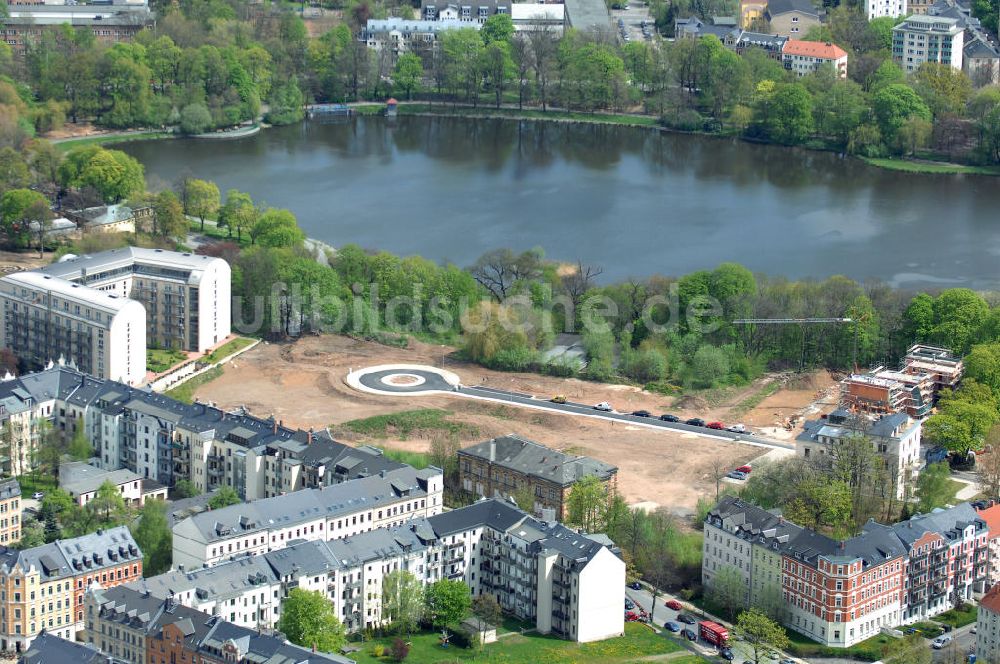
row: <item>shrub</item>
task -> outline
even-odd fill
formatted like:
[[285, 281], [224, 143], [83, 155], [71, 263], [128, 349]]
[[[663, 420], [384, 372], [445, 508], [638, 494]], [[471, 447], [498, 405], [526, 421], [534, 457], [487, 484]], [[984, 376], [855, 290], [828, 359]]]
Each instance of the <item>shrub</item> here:
[[384, 656], [385, 652], [385, 647], [381, 644], [376, 644], [372, 651], [372, 655], [377, 658]]
[[512, 348], [502, 349], [495, 353], [492, 358], [485, 363], [487, 367], [497, 370], [504, 371], [524, 371], [530, 368], [532, 364], [536, 361], [536, 352], [527, 347], [523, 346], [517, 346]]
[[476, 631], [471, 631], [462, 627], [451, 632], [450, 642], [457, 647], [466, 648], [478, 648], [480, 639], [480, 634]]
[[651, 348], [646, 350], [623, 352], [621, 372], [625, 375], [639, 382], [654, 382], [663, 380], [667, 372], [667, 360], [660, 351]]

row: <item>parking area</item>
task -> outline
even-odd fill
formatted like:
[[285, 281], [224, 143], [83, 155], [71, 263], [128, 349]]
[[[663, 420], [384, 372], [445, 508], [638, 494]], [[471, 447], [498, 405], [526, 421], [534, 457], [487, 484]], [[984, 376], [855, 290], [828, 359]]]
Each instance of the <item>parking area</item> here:
[[654, 22], [647, 3], [640, 0], [636, 0], [620, 4], [621, 9], [611, 9], [611, 16], [620, 40], [627, 43], [633, 40], [651, 40], [655, 34]]

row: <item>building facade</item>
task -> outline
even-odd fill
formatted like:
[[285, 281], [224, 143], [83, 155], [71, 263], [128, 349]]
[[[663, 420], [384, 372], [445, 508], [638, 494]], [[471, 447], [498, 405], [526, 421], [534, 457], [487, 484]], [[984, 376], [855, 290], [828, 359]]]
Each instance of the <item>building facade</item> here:
[[493, 497], [506, 498], [514, 494], [522, 495], [529, 494], [534, 498], [532, 504], [520, 506], [534, 515], [545, 509], [552, 509], [561, 521], [566, 515], [568, 497], [575, 483], [587, 477], [597, 477], [613, 496], [617, 489], [617, 467], [589, 457], [567, 454], [512, 434], [486, 441], [458, 451], [459, 479], [463, 490], [476, 497]]
[[838, 408], [823, 419], [804, 422], [802, 433], [796, 437], [796, 454], [807, 459], [832, 462], [839, 446], [849, 442], [853, 439], [866, 439], [883, 460], [897, 498], [901, 500], [911, 494], [923, 462], [920, 456], [922, 423], [902, 413], [881, 416], [873, 419], [864, 415], [857, 415]]
[[13, 3], [6, 17], [0, 19], [0, 30], [4, 40], [11, 48], [15, 56], [24, 57], [30, 44], [39, 42], [45, 33], [57, 31], [64, 25], [91, 31], [96, 42], [108, 45], [131, 42], [142, 31], [153, 25], [154, 17], [145, 4], [110, 2], [102, 5], [92, 4], [81, 5], [32, 3], [28, 4]]
[[127, 527], [123, 526], [68, 540], [62, 540], [25, 550], [0, 550], [0, 588], [3, 598], [0, 625], [0, 648], [21, 652], [43, 631], [72, 641], [83, 626], [84, 594], [93, 583], [108, 587], [124, 584], [141, 577], [142, 555]]
[[143, 478], [133, 471], [126, 469], [109, 471], [81, 462], [68, 462], [60, 464], [59, 472], [59, 486], [69, 494], [82, 508], [95, 498], [100, 487], [106, 482], [115, 486], [127, 505], [141, 507], [149, 499], [157, 499], [166, 500], [168, 494], [167, 487], [154, 481]]
[[846, 78], [848, 57], [845, 51], [832, 43], [814, 42], [795, 39], [789, 39], [782, 45], [782, 58], [785, 68], [800, 76], [805, 76], [813, 73], [824, 67], [831, 67], [839, 78]]
[[957, 19], [924, 15], [915, 15], [906, 19], [893, 28], [892, 54], [894, 60], [906, 72], [914, 72], [925, 62], [939, 63], [959, 70], [963, 69], [964, 31]]
[[995, 585], [979, 600], [976, 628], [976, 651], [977, 661], [986, 662], [995, 662], [1000, 661], [1000, 585]]
[[[777, 516], [734, 497], [726, 497], [706, 516], [702, 579], [708, 588], [725, 566], [738, 570], [746, 588], [745, 597], [790, 628], [830, 647], [848, 647], [878, 634], [882, 629], [925, 620], [972, 598], [985, 590], [988, 565], [986, 522], [967, 503], [888, 526], [869, 521], [858, 536], [839, 541], [786, 522]], [[775, 574], [770, 558], [780, 557], [780, 574]], [[775, 604], [775, 581], [781, 599]]]
[[484, 23], [490, 16], [500, 14], [511, 15], [511, 0], [477, 0], [468, 4], [441, 2], [437, 0], [422, 0], [420, 14], [423, 19], [428, 21], [441, 20], [455, 20], [467, 23]]
[[[905, 16], [912, 11], [907, 0], [866, 0], [864, 4], [864, 9], [868, 19], [870, 21], [876, 18], [896, 18]], [[918, 4], [922, 0], [917, 0]], [[915, 11], [911, 13], [919, 13]]]
[[793, 39], [800, 39], [806, 35], [811, 27], [820, 25], [820, 18], [817, 11], [809, 0], [768, 0], [764, 15], [769, 27], [769, 33]]
[[0, 546], [7, 547], [21, 539], [22, 517], [22, 500], [20, 486], [16, 479], [12, 478], [0, 482]]

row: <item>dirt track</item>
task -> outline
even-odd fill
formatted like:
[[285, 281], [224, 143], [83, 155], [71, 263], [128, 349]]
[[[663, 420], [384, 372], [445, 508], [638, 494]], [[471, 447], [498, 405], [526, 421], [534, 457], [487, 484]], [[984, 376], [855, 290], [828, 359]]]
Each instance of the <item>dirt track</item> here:
[[[337, 429], [337, 423], [398, 411], [425, 408], [443, 408], [453, 413], [450, 419], [464, 423], [470, 430], [461, 436], [463, 445], [512, 432], [560, 449], [568, 449], [616, 464], [620, 470], [619, 486], [629, 503], [649, 501], [681, 511], [690, 511], [702, 495], [714, 495], [716, 468], [730, 469], [760, 456], [765, 450], [749, 446], [708, 440], [684, 434], [659, 432], [602, 421], [514, 408], [443, 395], [426, 397], [385, 397], [361, 394], [345, 386], [343, 378], [351, 368], [397, 362], [441, 365], [447, 349], [413, 342], [411, 349], [398, 349], [337, 336], [308, 337], [290, 344], [264, 344], [234, 361], [221, 377], [199, 388], [196, 396], [228, 408], [243, 405], [262, 417], [272, 413], [287, 424], [303, 427], [324, 427], [332, 425], [337, 437], [356, 442], [362, 441]], [[563, 394], [571, 399], [586, 402], [608, 401], [619, 410], [647, 409], [655, 413], [670, 412], [685, 416], [724, 416], [725, 407], [702, 412], [680, 410], [670, 406], [670, 399], [627, 386], [614, 386], [534, 375], [492, 372], [473, 365], [446, 360], [443, 366], [459, 375], [465, 384], [482, 383], [540, 395]], [[405, 440], [394, 439], [370, 441], [384, 446], [417, 451], [425, 451], [433, 432], [418, 432]], [[791, 401], [801, 402], [807, 395], [790, 393]]]

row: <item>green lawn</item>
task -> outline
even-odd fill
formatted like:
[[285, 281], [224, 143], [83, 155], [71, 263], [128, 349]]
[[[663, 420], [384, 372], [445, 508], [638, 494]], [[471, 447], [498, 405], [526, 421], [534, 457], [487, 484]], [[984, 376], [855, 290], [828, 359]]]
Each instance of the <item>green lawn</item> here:
[[146, 355], [147, 369], [155, 373], [161, 373], [172, 367], [187, 358], [186, 353], [176, 350], [147, 348]]
[[39, 473], [35, 478], [30, 474], [22, 475], [17, 478], [21, 489], [22, 496], [30, 497], [34, 492], [39, 491], [46, 493], [58, 487], [58, 483], [52, 475]]
[[933, 163], [925, 161], [917, 161], [901, 159], [879, 158], [862, 158], [866, 163], [882, 168], [913, 173], [932, 174], [949, 174], [1000, 175], [1000, 168], [992, 167], [942, 163]]
[[437, 105], [414, 103], [400, 105], [398, 111], [401, 115], [424, 114], [430, 113], [443, 115], [467, 117], [471, 116], [506, 117], [514, 119], [565, 120], [588, 123], [615, 124], [634, 126], [658, 126], [658, 118], [654, 116], [601, 113], [592, 113], [557, 111], [523, 110], [482, 106], [476, 108], [463, 106]]
[[106, 146], [140, 140], [154, 140], [170, 138], [175, 138], [176, 134], [158, 131], [150, 131], [146, 132], [137, 132], [126, 135], [110, 136], [94, 136], [62, 140], [55, 144], [61, 151], [68, 151], [75, 148], [91, 145], [104, 145]]
[[463, 423], [449, 420], [452, 411], [436, 409], [420, 409], [394, 413], [349, 421], [339, 425], [332, 425], [336, 428], [345, 429], [358, 434], [379, 438], [394, 438], [405, 439], [412, 434], [420, 432], [442, 432], [455, 434], [466, 433], [475, 433], [475, 428]]
[[692, 654], [666, 660], [670, 663], [668, 664], [703, 664], [707, 661], [718, 661], [716, 660], [709, 660], [698, 655]]
[[977, 607], [972, 604], [964, 604], [961, 610], [955, 609], [950, 610], [935, 617], [934, 621], [950, 625], [955, 628], [960, 627], [976, 622], [977, 618]]
[[851, 658], [868, 662], [876, 661], [886, 657], [901, 649], [905, 644], [904, 640], [882, 635], [878, 635], [848, 648], [835, 648], [822, 645], [792, 630], [787, 630], [787, 634], [790, 641], [789, 653], [797, 657], [808, 658], [812, 657]]
[[429, 466], [429, 456], [425, 453], [408, 451], [389, 448], [381, 448], [385, 457], [407, 464], [417, 469], [423, 469]]
[[[438, 632], [424, 633], [410, 637], [411, 649], [406, 660], [407, 664], [429, 664], [459, 662], [478, 662], [482, 664], [625, 664], [646, 656], [681, 651], [682, 647], [674, 642], [654, 633], [647, 626], [631, 623], [626, 625], [626, 636], [594, 643], [580, 644], [547, 636], [531, 635], [513, 635], [486, 646], [482, 652], [454, 647], [441, 648]], [[379, 643], [388, 648], [394, 639], [390, 637], [364, 643], [362, 651], [351, 653], [350, 657], [363, 664], [393, 661], [389, 655], [377, 659], [373, 654], [375, 644]]]
[[222, 375], [223, 371], [223, 367], [216, 367], [208, 371], [195, 377], [190, 379], [178, 386], [165, 392], [166, 396], [185, 403], [193, 403], [195, 390], [199, 387]]
[[211, 353], [207, 355], [201, 360], [203, 363], [210, 364], [217, 362], [247, 347], [254, 343], [254, 339], [243, 337], [239, 337], [228, 342]]

